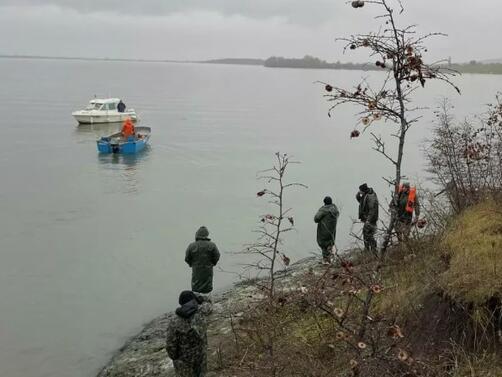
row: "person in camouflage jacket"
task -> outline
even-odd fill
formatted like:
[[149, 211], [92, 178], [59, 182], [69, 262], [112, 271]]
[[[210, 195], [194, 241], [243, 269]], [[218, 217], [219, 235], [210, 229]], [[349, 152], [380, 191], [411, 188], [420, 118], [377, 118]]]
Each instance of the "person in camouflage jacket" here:
[[375, 234], [377, 229], [377, 223], [379, 215], [379, 205], [378, 198], [374, 190], [365, 183], [359, 186], [359, 191], [356, 195], [356, 199], [359, 203], [359, 220], [364, 223], [363, 230], [363, 237], [365, 250], [369, 251], [376, 252], [377, 248], [377, 243], [375, 238]]
[[192, 278], [191, 282], [192, 286], [192, 291], [204, 294], [209, 294], [213, 289], [213, 267], [218, 263], [220, 256], [217, 246], [208, 237], [210, 232], [204, 225], [197, 230], [195, 237], [195, 241], [190, 244], [186, 250], [185, 261], [192, 269]]
[[175, 314], [168, 323], [166, 341], [166, 350], [169, 357], [173, 360], [176, 376], [181, 377], [205, 377], [207, 366], [207, 316], [210, 311], [210, 303], [207, 302], [200, 296], [191, 291], [182, 291], [179, 297], [179, 302], [180, 306], [176, 309]]

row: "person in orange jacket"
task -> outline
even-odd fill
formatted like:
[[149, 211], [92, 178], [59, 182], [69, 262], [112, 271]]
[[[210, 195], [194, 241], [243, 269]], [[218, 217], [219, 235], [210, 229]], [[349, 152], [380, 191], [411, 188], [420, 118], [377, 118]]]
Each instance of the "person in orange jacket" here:
[[126, 139], [130, 136], [134, 136], [135, 134], [135, 130], [134, 125], [131, 120], [130, 118], [127, 118], [123, 124], [121, 132], [123, 137]]
[[406, 182], [401, 185], [397, 202], [397, 220], [395, 228], [399, 241], [408, 240], [413, 222], [413, 213], [415, 213], [415, 219], [418, 220], [420, 213], [420, 206], [415, 187], [410, 187], [410, 183]]

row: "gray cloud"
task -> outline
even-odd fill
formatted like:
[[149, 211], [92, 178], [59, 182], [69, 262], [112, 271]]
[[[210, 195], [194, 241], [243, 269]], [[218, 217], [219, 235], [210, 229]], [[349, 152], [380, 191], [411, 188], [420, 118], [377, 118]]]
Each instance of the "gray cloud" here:
[[113, 0], [88, 0], [84, 1], [78, 0], [3, 0], [2, 5], [21, 6], [55, 6], [84, 13], [106, 12], [129, 15], [156, 15], [156, 16], [203, 11], [215, 12], [228, 16], [240, 15], [245, 17], [262, 19], [278, 17], [283, 18], [292, 22], [312, 24], [325, 21], [336, 16], [336, 11], [346, 6], [344, 1], [328, 0], [147, 0], [135, 1]]
[[[300, 56], [311, 54], [330, 60], [361, 61], [368, 59], [363, 54], [342, 56], [340, 46], [334, 43], [333, 38], [376, 29], [380, 22], [373, 17], [379, 13], [370, 7], [355, 11], [342, 0], [98, 0], [0, 0], [0, 53], [13, 54], [63, 55], [154, 58], [163, 59], [200, 59], [220, 57], [267, 57], [271, 55]], [[481, 4], [467, 0], [405, 0], [406, 12], [400, 19], [401, 24], [418, 23], [420, 32], [441, 31], [449, 34], [448, 38], [431, 41], [431, 60], [451, 56], [457, 61], [502, 57], [498, 49], [500, 28], [499, 14], [502, 10], [502, 0], [484, 0]]]

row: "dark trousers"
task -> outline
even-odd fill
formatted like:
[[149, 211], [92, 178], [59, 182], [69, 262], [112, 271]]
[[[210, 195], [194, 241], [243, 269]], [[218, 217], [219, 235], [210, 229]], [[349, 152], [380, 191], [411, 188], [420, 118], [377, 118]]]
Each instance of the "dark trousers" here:
[[412, 223], [411, 218], [401, 218], [397, 220], [395, 227], [396, 234], [399, 242], [407, 242], [409, 239], [410, 234], [412, 226]]
[[331, 243], [327, 243], [325, 244], [319, 244], [319, 246], [321, 249], [323, 258], [330, 258], [332, 254], [333, 244]]
[[372, 223], [366, 222], [365, 223], [363, 227], [363, 237], [365, 250], [370, 251], [376, 251], [377, 249], [377, 243], [375, 237], [377, 227], [376, 223]]

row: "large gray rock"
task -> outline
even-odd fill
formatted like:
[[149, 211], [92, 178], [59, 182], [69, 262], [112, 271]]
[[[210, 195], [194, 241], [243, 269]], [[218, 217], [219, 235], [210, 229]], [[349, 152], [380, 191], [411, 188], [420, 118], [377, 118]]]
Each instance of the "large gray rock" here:
[[165, 349], [165, 344], [166, 328], [170, 314], [166, 314], [154, 320], [145, 326], [141, 333], [129, 340], [117, 353], [106, 367], [101, 370], [97, 377], [169, 377], [174, 375], [172, 372], [172, 362], [167, 356]]
[[[175, 313], [169, 313], [161, 316], [148, 323], [140, 333], [129, 340], [117, 353], [112, 359], [99, 373], [97, 377], [175, 377], [172, 362], [168, 357], [165, 348], [166, 328], [170, 317]], [[263, 295], [252, 282], [243, 282], [237, 284], [232, 288], [213, 297], [213, 310], [209, 320], [208, 334], [209, 346], [208, 355], [214, 354], [218, 337], [232, 332], [232, 325], [231, 318], [237, 318], [241, 316], [250, 302], [261, 299]], [[319, 267], [318, 258], [306, 258], [292, 265], [287, 269], [276, 273], [278, 284], [286, 289], [293, 289], [298, 288], [295, 281], [297, 277], [309, 269]], [[215, 376], [215, 373], [208, 373], [208, 377]]]

